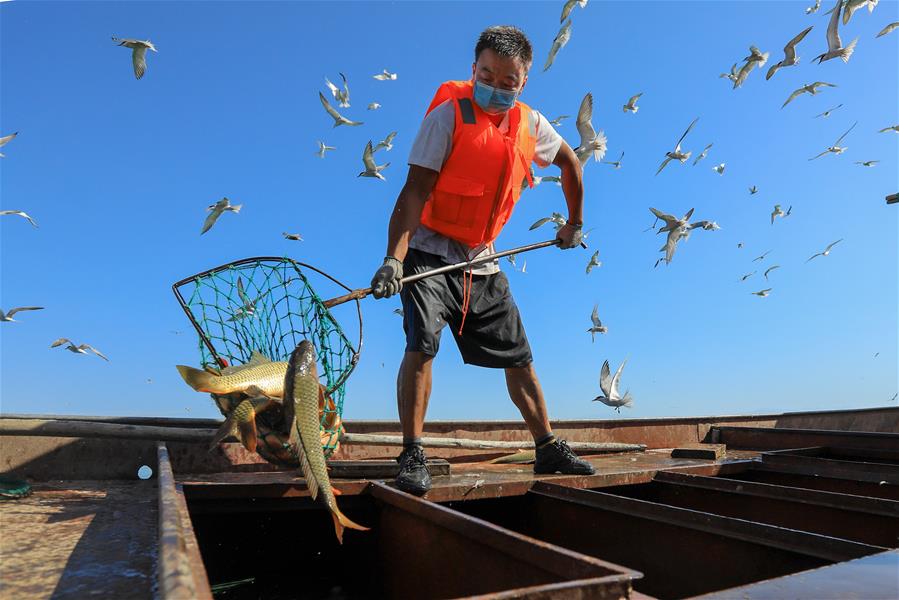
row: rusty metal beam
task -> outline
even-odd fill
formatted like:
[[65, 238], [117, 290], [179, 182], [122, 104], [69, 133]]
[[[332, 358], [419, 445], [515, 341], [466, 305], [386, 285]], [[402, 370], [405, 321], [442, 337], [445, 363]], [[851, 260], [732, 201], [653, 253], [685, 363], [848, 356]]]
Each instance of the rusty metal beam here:
[[[713, 426], [710, 433], [711, 443], [725, 443], [728, 448], [742, 448], [760, 450], [775, 450], [816, 446], [838, 446], [844, 448], [854, 448], [893, 451], [899, 446], [899, 433], [888, 433], [857, 431], [823, 430], [745, 427]], [[896, 422], [890, 431], [899, 431], [899, 409], [889, 418]]]
[[899, 486], [860, 481], [850, 478], [816, 476], [808, 473], [803, 469], [786, 466], [777, 467], [759, 462], [746, 471], [730, 473], [729, 477], [736, 479], [807, 489], [846, 494], [899, 501]]
[[164, 600], [180, 600], [186, 598], [201, 600], [212, 600], [212, 595], [197, 543], [192, 531], [189, 527], [189, 517], [183, 495], [176, 484], [165, 444], [160, 442], [157, 447], [158, 455], [158, 488], [159, 492], [158, 523], [158, 560], [157, 573], [160, 597]]
[[899, 485], [899, 466], [877, 463], [870, 463], [855, 461], [843, 461], [795, 454], [763, 452], [761, 456], [762, 463], [776, 468], [787, 467], [810, 475], [830, 477], [837, 477], [873, 483]]

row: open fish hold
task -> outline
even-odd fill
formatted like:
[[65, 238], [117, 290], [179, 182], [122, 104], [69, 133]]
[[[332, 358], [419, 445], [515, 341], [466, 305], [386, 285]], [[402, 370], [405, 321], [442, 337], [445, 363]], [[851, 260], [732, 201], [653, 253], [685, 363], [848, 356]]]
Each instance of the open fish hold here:
[[331, 513], [338, 542], [342, 544], [343, 532], [345, 528], [367, 531], [369, 529], [353, 522], [340, 512], [328, 474], [326, 462], [321, 441], [321, 419], [319, 415], [319, 407], [323, 394], [318, 380], [315, 348], [308, 340], [302, 340], [291, 354], [284, 380], [284, 408], [285, 420], [289, 419], [293, 424], [290, 430], [288, 443], [297, 454], [302, 472], [311, 496], [315, 500], [320, 494], [323, 502]]

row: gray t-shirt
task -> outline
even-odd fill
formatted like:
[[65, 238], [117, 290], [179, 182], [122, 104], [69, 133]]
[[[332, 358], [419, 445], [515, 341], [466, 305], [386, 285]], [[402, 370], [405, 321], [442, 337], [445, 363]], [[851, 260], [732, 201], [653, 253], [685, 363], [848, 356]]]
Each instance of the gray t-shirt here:
[[[408, 164], [419, 166], [440, 172], [451, 152], [455, 121], [455, 109], [451, 100], [447, 100], [432, 110], [423, 120], [409, 155]], [[440, 256], [445, 264], [453, 264], [469, 260], [486, 253], [494, 253], [494, 248], [492, 243], [486, 247], [470, 249], [465, 245], [440, 234], [420, 224], [408, 244], [412, 248]], [[561, 146], [563, 139], [537, 110], [532, 110], [532, 117], [536, 124], [537, 139], [534, 162], [543, 169], [551, 164]], [[493, 274], [500, 270], [498, 261], [493, 261], [473, 268], [471, 273], [480, 275]], [[508, 113], [498, 127], [501, 132], [508, 131]]]

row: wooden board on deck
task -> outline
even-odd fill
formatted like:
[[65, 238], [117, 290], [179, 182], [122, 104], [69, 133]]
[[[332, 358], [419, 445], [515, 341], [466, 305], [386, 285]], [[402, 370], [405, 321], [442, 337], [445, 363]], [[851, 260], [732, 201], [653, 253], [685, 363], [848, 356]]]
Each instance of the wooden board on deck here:
[[671, 457], [676, 458], [691, 458], [713, 460], [717, 460], [724, 456], [726, 449], [726, 444], [711, 444], [697, 443], [695, 444], [685, 444], [673, 449], [671, 453]]
[[[347, 460], [345, 461], [328, 461], [329, 477], [333, 479], [383, 479], [397, 477], [399, 470], [399, 463], [395, 460]], [[451, 471], [449, 462], [443, 459], [429, 459], [427, 463], [432, 476], [450, 475]]]

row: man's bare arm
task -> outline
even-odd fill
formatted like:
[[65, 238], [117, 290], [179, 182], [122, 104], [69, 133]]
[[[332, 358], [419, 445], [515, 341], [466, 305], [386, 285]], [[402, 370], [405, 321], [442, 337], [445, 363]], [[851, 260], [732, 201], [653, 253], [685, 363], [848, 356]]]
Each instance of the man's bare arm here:
[[386, 256], [393, 256], [402, 262], [407, 254], [409, 241], [419, 224], [424, 205], [432, 190], [440, 173], [436, 171], [415, 165], [410, 165], [405, 184], [398, 197], [388, 226], [388, 239]]
[[561, 182], [569, 213], [567, 221], [575, 225], [583, 225], [583, 192], [582, 169], [577, 156], [567, 143], [563, 142], [552, 163], [561, 169]]

